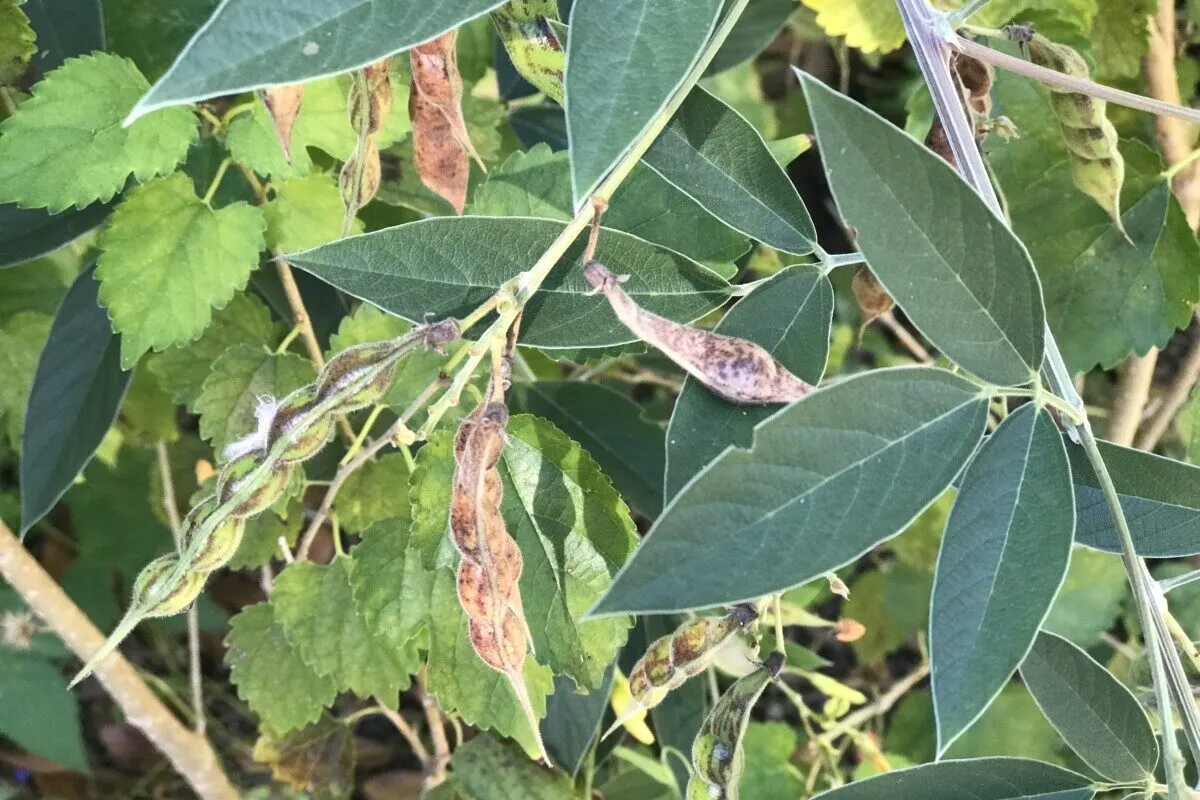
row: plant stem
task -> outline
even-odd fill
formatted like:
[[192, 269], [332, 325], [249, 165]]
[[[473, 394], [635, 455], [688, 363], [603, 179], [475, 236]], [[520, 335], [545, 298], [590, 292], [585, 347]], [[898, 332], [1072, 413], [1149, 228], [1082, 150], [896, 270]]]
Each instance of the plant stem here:
[[227, 157], [219, 165], [202, 200], [207, 205], [211, 205], [212, 200], [220, 186], [221, 182], [232, 163], [232, 158]]
[[380, 703], [377, 707], [368, 711], [381, 714], [386, 717], [401, 734], [408, 744], [417, 758], [425, 765], [430, 764], [431, 760], [430, 754], [414, 728], [397, 712]]
[[1160, 407], [1143, 432], [1136, 443], [1139, 449], [1150, 451], [1154, 450], [1197, 384], [1200, 380], [1200, 313], [1194, 319], [1193, 324], [1197, 326], [1197, 337], [1191, 346], [1174, 381], [1168, 389]]
[[434, 747], [433, 758], [427, 770], [423, 789], [428, 790], [444, 782], [446, 778], [446, 771], [450, 758], [450, 748], [445, 732], [445, 720], [436, 700], [426, 689], [426, 666], [422, 665], [417, 676], [418, 695], [426, 720]]
[[1158, 353], [1157, 348], [1151, 348], [1145, 356], [1132, 355], [1124, 362], [1111, 406], [1106, 434], [1106, 438], [1116, 444], [1127, 446], [1131, 446], [1141, 423], [1143, 413], [1150, 394]]
[[967, 5], [955, 11], [951, 12], [948, 16], [948, 20], [952, 26], [956, 26], [980, 11], [991, 1], [989, 0], [972, 0]]
[[[97, 666], [94, 674], [128, 721], [144, 733], [152, 744], [170, 760], [173, 766], [203, 800], [236, 800], [240, 795], [230, 783], [208, 741], [187, 728], [167, 710], [138, 674], [135, 668], [118, 651]], [[0, 574], [27, 604], [79, 659], [86, 661], [104, 645], [105, 638], [20, 543], [4, 523], [0, 521]]]
[[[1185, 680], [1183, 688], [1176, 685], [1183, 666], [1168, 637], [1160, 635], [1166, 626], [1153, 603], [1145, 565], [1137, 555], [1125, 515], [1085, 414], [1080, 422], [1070, 422], [1068, 429], [1075, 441], [1082, 444], [1101, 485], [1121, 543], [1123, 561], [1131, 586], [1151, 666], [1155, 690], [1163, 717], [1164, 760], [1173, 797], [1183, 783], [1182, 758], [1170, 719], [1169, 692], [1173, 692], [1183, 716], [1184, 728], [1194, 756], [1200, 756], [1200, 729], [1192, 729], [1196, 711]], [[934, 100], [936, 112], [942, 123], [964, 178], [982, 197], [999, 219], [1005, 219], [949, 70], [946, 48], [947, 44], [978, 58], [974, 50], [983, 50], [987, 54], [1003, 55], [965, 40], [948, 30], [941, 30], [935, 14], [923, 0], [896, 0], [907, 32]], [[1045, 370], [1053, 392], [1080, 410], [1083, 406], [1048, 325], [1045, 336]], [[1017, 59], [1011, 59], [1021, 66], [1031, 66]]]

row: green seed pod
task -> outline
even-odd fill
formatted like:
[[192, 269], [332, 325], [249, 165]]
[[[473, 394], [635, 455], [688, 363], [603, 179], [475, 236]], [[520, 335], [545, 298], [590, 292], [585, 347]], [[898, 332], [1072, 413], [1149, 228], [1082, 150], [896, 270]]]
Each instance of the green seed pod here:
[[[210, 532], [191, 557], [191, 569], [200, 573], [207, 573], [219, 568], [228, 562], [233, 556], [241, 542], [245, 527], [245, 518], [230, 518], [220, 523]], [[184, 551], [190, 551], [193, 545], [195, 536], [219, 505], [216, 495], [212, 495], [195, 506], [184, 521]]]
[[186, 609], [195, 599], [203, 588], [207, 576], [203, 573], [192, 571], [185, 573], [181, 581], [171, 582], [171, 576], [179, 562], [178, 556], [168, 555], [159, 558], [149, 563], [139, 574], [135, 582], [133, 592], [133, 600], [136, 605], [147, 604], [151, 609], [144, 614], [145, 617], [162, 617], [175, 615]]
[[390, 386], [396, 370], [396, 363], [393, 359], [386, 367], [380, 367], [380, 363], [386, 361], [395, 354], [398, 346], [395, 340], [369, 342], [351, 347], [335, 355], [327, 364], [316, 382], [318, 403], [324, 404], [336, 400], [329, 413], [343, 413], [379, 402]]
[[565, 43], [557, 23], [558, 11], [554, 0], [513, 0], [491, 13], [491, 18], [501, 41], [518, 73], [550, 98], [561, 104], [564, 98], [563, 80], [565, 65]]
[[738, 800], [738, 784], [744, 765], [744, 754], [741, 747], [751, 710], [769, 683], [779, 675], [785, 660], [783, 652], [772, 652], [758, 670], [740, 679], [717, 701], [694, 741], [692, 750], [693, 774], [687, 789], [687, 799], [706, 798], [710, 800]]
[[[1050, 103], [1070, 154], [1074, 183], [1080, 190], [1094, 199], [1112, 218], [1117, 227], [1122, 229], [1120, 199], [1125, 173], [1125, 164], [1118, 147], [1119, 139], [1115, 128], [1106, 117], [1106, 103], [1096, 98], [1056, 86], [1050, 86]], [[1027, 46], [1030, 58], [1035, 64], [1084, 80], [1090, 80], [1090, 71], [1086, 62], [1075, 50], [1034, 33], [1028, 36]]]
[[310, 458], [322, 449], [328, 441], [334, 426], [334, 416], [330, 413], [315, 419], [313, 412], [317, 402], [317, 389], [312, 384], [297, 390], [283, 399], [276, 410], [269, 431], [267, 446], [269, 450], [280, 440], [289, 438], [290, 442], [279, 458], [286, 463], [300, 462]]
[[[262, 462], [264, 454], [260, 452], [252, 452], [239, 457], [227, 465], [222, 473], [217, 495], [222, 505], [237, 495], [253, 486], [253, 490], [230, 511], [231, 517], [240, 518], [254, 516], [272, 506], [286, 492], [294, 471], [294, 464], [279, 463], [264, 477], [251, 478], [251, 474]], [[250, 484], [252, 479], [257, 485]]]

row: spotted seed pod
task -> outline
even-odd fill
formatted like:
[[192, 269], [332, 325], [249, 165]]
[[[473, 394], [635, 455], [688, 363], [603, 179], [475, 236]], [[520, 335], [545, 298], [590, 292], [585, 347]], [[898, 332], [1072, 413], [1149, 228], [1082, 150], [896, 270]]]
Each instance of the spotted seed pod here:
[[560, 27], [556, 25], [559, 11], [554, 0], [512, 0], [491, 13], [492, 22], [518, 73], [548, 97], [561, 104], [564, 99], [563, 79], [565, 66], [565, 49]]
[[343, 413], [379, 402], [390, 386], [395, 375], [397, 363], [393, 357], [398, 349], [397, 339], [356, 345], [333, 356], [326, 365], [316, 382], [317, 401], [323, 405], [336, 398], [336, 404], [328, 413]]
[[231, 559], [241, 543], [245, 527], [245, 518], [231, 518], [220, 522], [207, 533], [194, 552], [193, 547], [205, 524], [219, 507], [218, 497], [215, 493], [196, 504], [182, 522], [183, 534], [182, 551], [189, 553], [190, 569], [202, 573], [209, 573], [221, 567]]
[[778, 677], [786, 659], [782, 652], [776, 651], [770, 654], [758, 670], [740, 679], [729, 688], [716, 703], [693, 742], [692, 755], [693, 774], [688, 784], [686, 796], [689, 800], [738, 800], [738, 785], [744, 766], [744, 755], [741, 745], [753, 707], [769, 683]]
[[228, 464], [221, 474], [217, 492], [222, 507], [231, 502], [239, 495], [246, 493], [228, 512], [232, 518], [243, 518], [257, 515], [273, 505], [285, 494], [295, 468], [294, 464], [276, 463], [272, 469], [264, 475], [255, 475], [256, 469], [266, 461], [267, 454], [260, 452], [251, 452], [239, 457]]
[[[1111, 217], [1116, 225], [1121, 228], [1120, 192], [1124, 182], [1125, 162], [1118, 148], [1119, 139], [1115, 128], [1107, 118], [1105, 101], [1060, 87], [1049, 86], [1051, 106], [1070, 154], [1074, 182], [1079, 189], [1094, 199]], [[1028, 35], [1027, 47], [1031, 60], [1036, 64], [1081, 79], [1090, 80], [1090, 71], [1086, 62], [1074, 49], [1051, 41], [1039, 34]]]
[[278, 441], [286, 439], [289, 443], [279, 456], [281, 462], [288, 463], [305, 461], [321, 450], [328, 441], [334, 427], [335, 417], [332, 413], [316, 416], [317, 390], [314, 385], [307, 385], [293, 392], [279, 402], [270, 425], [267, 444], [269, 449]]
[[813, 387], [789, 372], [762, 347], [748, 340], [723, 335], [674, 322], [640, 308], [620, 286], [628, 276], [617, 276], [595, 260], [584, 265], [584, 277], [598, 293], [603, 294], [622, 323], [641, 339], [656, 347], [677, 364], [719, 396], [731, 402], [753, 404], [783, 403], [798, 400], [813, 391]]
[[174, 615], [188, 608], [202, 590], [206, 579], [206, 573], [188, 570], [178, 582], [172, 581], [172, 575], [179, 563], [179, 556], [169, 555], [156, 559], [143, 568], [135, 580], [133, 591], [133, 605], [148, 607], [143, 617], [162, 617]]
[[630, 671], [628, 681], [633, 701], [627, 713], [615, 722], [604, 735], [607, 736], [631, 716], [659, 705], [671, 691], [678, 689], [691, 678], [703, 672], [715, 659], [723, 646], [733, 635], [744, 629], [759, 616], [752, 604], [740, 604], [731, 607], [725, 616], [699, 617], [684, 623], [672, 633], [654, 641]]

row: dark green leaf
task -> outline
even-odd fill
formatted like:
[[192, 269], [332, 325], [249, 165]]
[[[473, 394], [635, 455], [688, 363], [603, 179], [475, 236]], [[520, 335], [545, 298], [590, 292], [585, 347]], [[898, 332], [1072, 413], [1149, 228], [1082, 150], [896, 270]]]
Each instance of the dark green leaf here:
[[71, 208], [58, 214], [50, 214], [44, 209], [22, 209], [13, 204], [0, 204], [0, 268], [25, 262], [54, 250], [96, 227], [108, 217], [114, 203], [95, 203], [81, 210]]
[[540, 725], [541, 735], [548, 751], [560, 767], [573, 776], [577, 774], [600, 729], [601, 722], [610, 705], [608, 701], [612, 678], [611, 665], [599, 687], [586, 694], [579, 694], [573, 680], [565, 676], [556, 676], [554, 682], [554, 692], [547, 700], [547, 712]]
[[89, 772], [75, 696], [66, 689], [65, 682], [54, 665], [38, 656], [4, 651], [0, 661], [0, 732], [33, 754], [78, 772]]
[[554, 104], [543, 105], [523, 106], [515, 108], [509, 113], [507, 120], [520, 141], [526, 148], [531, 148], [543, 142], [556, 150], [564, 150], [568, 147], [565, 116], [561, 107]]
[[1071, 748], [1090, 766], [1104, 776], [1119, 782], [1138, 782], [1153, 774], [1159, 756], [1157, 739], [1144, 710], [1127, 688], [1085, 652], [1058, 635], [1041, 632], [1020, 668], [1021, 677], [1047, 718]]
[[693, 199], [714, 216], [736, 230], [782, 251], [802, 255], [812, 252], [816, 237], [812, 222], [792, 183], [774, 158], [760, 135], [742, 116], [719, 99], [699, 87], [691, 91], [679, 111], [645, 155], [644, 163]]
[[980, 377], [1001, 384], [1027, 384], [1041, 365], [1045, 319], [1040, 287], [1026, 249], [949, 165], [873, 112], [806, 76], [802, 77], [833, 193], [846, 223], [856, 228], [860, 247], [875, 274], [913, 323], [952, 360]]
[[106, 46], [100, 0], [27, 0], [21, 9], [27, 14], [37, 35], [38, 55], [34, 58], [39, 71], [43, 75], [61, 65], [67, 58], [99, 50], [104, 50]]
[[571, 800], [576, 797], [573, 784], [567, 776], [560, 772], [530, 761], [517, 746], [485, 733], [456, 749], [451, 762], [455, 783], [474, 800]]
[[[793, 0], [751, 0], [706, 71], [706, 75], [712, 75], [737, 66], [757, 55], [775, 39], [797, 7]], [[732, 4], [726, 0], [726, 9]]]
[[1090, 800], [1094, 795], [1089, 779], [1076, 773], [1038, 761], [1010, 758], [981, 758], [936, 763], [890, 772], [818, 795], [823, 800], [961, 800], [968, 797], [974, 800]]
[[646, 517], [653, 518], [661, 512], [665, 441], [663, 429], [643, 418], [639, 406], [620, 393], [597, 384], [568, 381], [540, 381], [515, 387], [522, 410], [551, 421], [585, 449], [597, 462], [626, 500]]
[[116, 416], [132, 375], [120, 367], [120, 340], [112, 331], [106, 311], [98, 304], [99, 283], [94, 278], [94, 265], [82, 272], [66, 295], [58, 311], [38, 363], [22, 437], [23, 457], [21, 461], [22, 535], [41, 519], [70, 487], [91, 458]]
[[[1137, 553], [1143, 557], [1164, 558], [1200, 553], [1200, 468], [1157, 455], [1101, 441], [1099, 447], [1120, 498]], [[1115, 553], [1121, 552], [1119, 539], [1097, 478], [1082, 448], [1069, 445], [1068, 450], [1072, 465], [1077, 512], [1076, 541], [1087, 546]]]
[[275, 84], [300, 82], [357, 68], [430, 39], [501, 4], [493, 0], [400, 0], [326, 0], [316, 3], [305, 0], [226, 0], [190, 41], [167, 72], [139, 102], [130, 114], [137, 117], [159, 108]]
[[[461, 317], [489, 298], [503, 283], [531, 267], [565, 227], [557, 221], [517, 218], [449, 217], [428, 219], [328, 244], [287, 258], [289, 262], [320, 277], [340, 289], [416, 323], [428, 315]], [[596, 259], [632, 276], [624, 289], [649, 310], [677, 321], [692, 321], [716, 307], [727, 297], [727, 284], [720, 277], [686, 257], [652, 245], [636, 237], [613, 231], [600, 238]], [[634, 340], [606, 303], [588, 295], [591, 289], [578, 266], [583, 250], [582, 241], [571, 248], [525, 308], [522, 326], [523, 344], [551, 348], [611, 346]]]
[[569, 139], [574, 203], [578, 208], [653, 120], [671, 97], [709, 38], [721, 9], [721, 0], [610, 0], [600, 3], [581, 3], [571, 16], [565, 76], [565, 106]]
[[940, 754], [987, 708], [1028, 652], [1063, 580], [1069, 560], [1075, 518], [1068, 462], [1059, 431], [1050, 413], [1030, 402], [1008, 416], [988, 439], [965, 472], [942, 540], [931, 603], [929, 645]]
[[819, 390], [773, 415], [756, 428], [752, 448], [728, 450], [673, 500], [593, 613], [672, 611], [736, 602], [794, 586], [837, 568], [899, 532], [949, 485], [980, 441], [988, 401], [978, 387], [948, 372], [929, 368], [900, 368], [869, 372]]
[[[823, 375], [827, 358], [834, 297], [830, 282], [816, 267], [797, 267], [779, 273], [734, 306], [715, 328], [717, 332], [754, 341], [767, 349], [783, 366], [808, 383], [816, 385]], [[778, 408], [733, 404], [722, 399], [688, 376], [676, 402], [667, 435], [666, 500], [672, 498], [698, 473], [729, 446], [748, 447], [755, 427]]]
[[218, 4], [218, 0], [180, 0], [166, 4], [157, 3], [152, 0], [104, 0], [104, 20], [110, 51], [131, 58], [148, 78], [153, 79], [163, 74], [194, 33], [209, 17]]

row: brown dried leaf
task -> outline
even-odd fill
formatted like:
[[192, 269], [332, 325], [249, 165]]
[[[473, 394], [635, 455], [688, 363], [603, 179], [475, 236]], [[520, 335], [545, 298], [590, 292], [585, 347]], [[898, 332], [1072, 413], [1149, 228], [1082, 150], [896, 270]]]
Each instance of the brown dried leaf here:
[[617, 276], [595, 260], [584, 265], [584, 276], [596, 291], [604, 295], [623, 324], [641, 339], [659, 349], [673, 361], [722, 398], [735, 403], [760, 404], [791, 402], [813, 392], [813, 387], [789, 372], [762, 347], [748, 340], [723, 335], [674, 322], [640, 308], [621, 287], [627, 276]]
[[[863, 317], [858, 334], [858, 340], [861, 345], [863, 332], [875, 320], [889, 313], [895, 306], [894, 300], [867, 266], [863, 265], [857, 271], [852, 281], [852, 289], [859, 306], [863, 313]], [[941, 126], [934, 126], [939, 131]], [[952, 155], [950, 160], [953, 165]]]
[[291, 165], [291, 133], [302, 103], [304, 88], [302, 84], [286, 84], [266, 88], [258, 92], [272, 120], [286, 160]]
[[347, 726], [325, 714], [319, 721], [278, 738], [264, 731], [255, 744], [253, 754], [255, 761], [270, 766], [274, 779], [298, 790], [312, 793], [319, 798], [347, 798], [353, 789], [356, 760], [355, 739]]
[[450, 32], [410, 50], [412, 77], [409, 100], [409, 111], [412, 128], [414, 159], [419, 175], [426, 186], [447, 200], [460, 215], [465, 207], [470, 158], [474, 158], [482, 167], [482, 162], [470, 141], [462, 111], [462, 80], [457, 68], [456, 49], [457, 30]]

